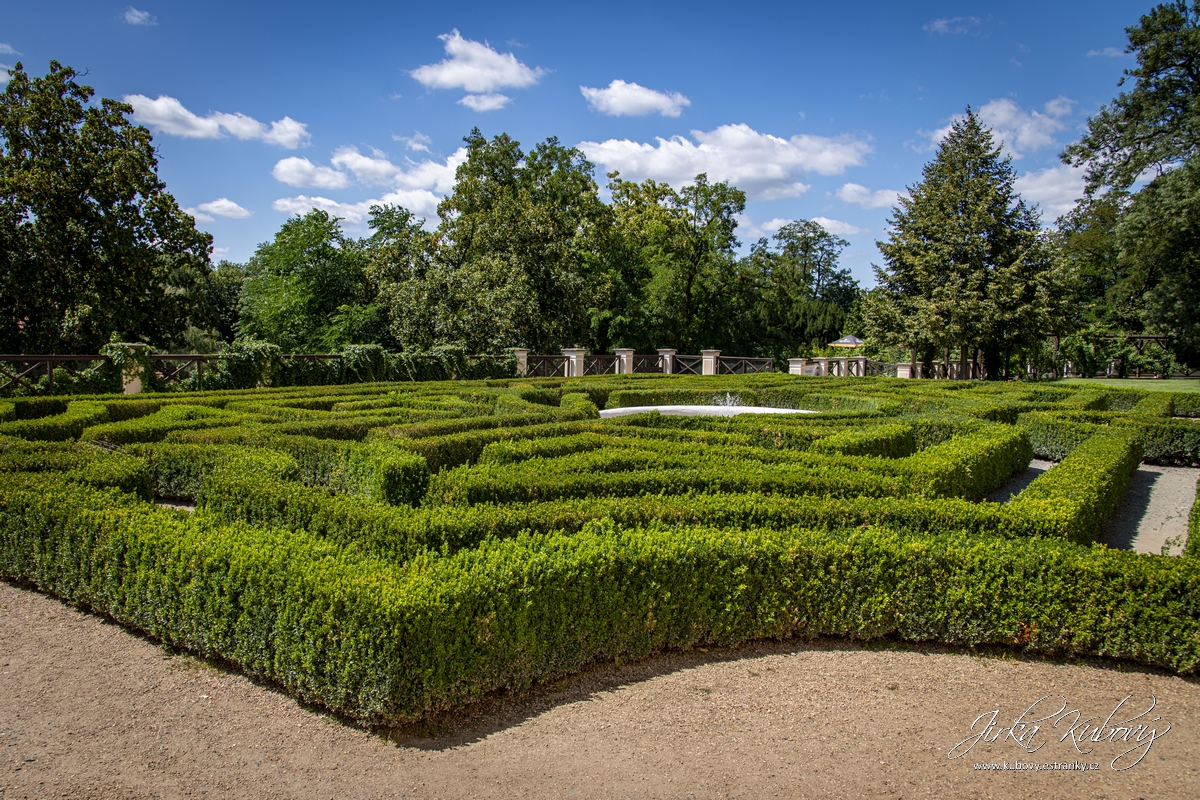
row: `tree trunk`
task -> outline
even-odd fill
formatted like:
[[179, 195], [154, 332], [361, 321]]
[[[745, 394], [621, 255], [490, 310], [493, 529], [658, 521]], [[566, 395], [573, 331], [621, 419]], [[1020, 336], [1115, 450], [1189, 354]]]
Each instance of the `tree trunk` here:
[[968, 379], [969, 375], [968, 347], [967, 343], [964, 342], [960, 344], [959, 364], [959, 379], [962, 380]]

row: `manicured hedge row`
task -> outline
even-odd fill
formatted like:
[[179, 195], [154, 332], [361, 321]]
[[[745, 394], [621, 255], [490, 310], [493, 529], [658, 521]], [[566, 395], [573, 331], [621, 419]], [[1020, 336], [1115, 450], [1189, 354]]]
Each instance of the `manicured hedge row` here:
[[179, 404], [166, 406], [154, 414], [118, 422], [93, 423], [82, 432], [82, 438], [117, 445], [160, 441], [173, 431], [234, 425], [251, 420], [251, 416], [202, 405]]
[[105, 403], [90, 401], [71, 401], [63, 412], [51, 415], [31, 418], [22, 418], [0, 424], [0, 435], [10, 435], [30, 440], [61, 441], [79, 438], [86, 428], [105, 422], [110, 418]]
[[1125, 428], [1136, 431], [1143, 450], [1143, 458], [1149, 463], [1183, 464], [1200, 464], [1200, 425], [1184, 420], [1173, 420], [1156, 415], [1110, 412], [1065, 413], [1060, 412], [1036, 412], [1021, 415], [1020, 422], [1028, 431], [1037, 456], [1057, 461], [1069, 454], [1079, 443], [1106, 427]]
[[595, 523], [574, 535], [522, 535], [444, 557], [416, 559], [404, 568], [292, 531], [257, 529], [112, 502], [109, 495], [63, 486], [37, 491], [8, 489], [0, 525], [0, 570], [143, 630], [175, 646], [238, 663], [247, 672], [278, 683], [295, 696], [370, 724], [400, 722], [501, 689], [517, 691], [577, 670], [592, 660], [639, 658], [660, 649], [733, 644], [746, 639], [836, 635], [865, 639], [884, 637], [965, 645], [1006, 644], [1034, 652], [1124, 657], [1191, 675], [1200, 662], [1200, 561], [1168, 559], [1039, 539], [944, 536], [909, 538], [878, 528], [835, 535], [802, 530], [733, 532], [696, 527], [625, 531]]
[[915, 432], [912, 426], [902, 423], [892, 423], [847, 430], [837, 434], [817, 439], [811, 447], [816, 452], [874, 456], [886, 458], [901, 458], [913, 455], [917, 449]]

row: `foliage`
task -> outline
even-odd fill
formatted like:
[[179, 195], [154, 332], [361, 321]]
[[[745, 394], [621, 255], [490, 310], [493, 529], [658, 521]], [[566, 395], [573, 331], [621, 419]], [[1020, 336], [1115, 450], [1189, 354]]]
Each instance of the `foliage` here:
[[157, 160], [149, 131], [128, 121], [131, 106], [107, 98], [92, 104], [93, 90], [76, 82], [77, 72], [52, 60], [46, 76], [31, 79], [20, 63], [11, 69], [0, 102], [0, 289], [0, 349], [7, 353], [48, 352], [95, 353], [115, 329], [127, 340], [163, 341], [181, 334], [195, 313], [188, 294], [175, 289], [185, 277], [207, 273], [211, 237], [196, 230], [192, 218], [182, 211], [157, 176]]
[[990, 377], [1002, 377], [1013, 354], [1038, 343], [1051, 323], [1056, 279], [1040, 231], [1037, 211], [1026, 206], [1014, 191], [1015, 172], [977, 116], [968, 108], [966, 116], [954, 124], [923, 171], [923, 180], [902, 197], [890, 220], [890, 239], [878, 243], [886, 265], [875, 269], [879, 287], [864, 298], [863, 315], [867, 334], [886, 342], [905, 346], [920, 354], [957, 349], [963, 363], [979, 349]]

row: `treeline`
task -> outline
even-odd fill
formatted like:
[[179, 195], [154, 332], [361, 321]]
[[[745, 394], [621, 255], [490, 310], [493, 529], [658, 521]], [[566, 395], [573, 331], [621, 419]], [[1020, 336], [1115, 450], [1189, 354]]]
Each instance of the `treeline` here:
[[592, 350], [717, 347], [735, 354], [787, 357], [835, 339], [859, 290], [837, 257], [847, 243], [809, 221], [792, 222], [742, 255], [735, 231], [746, 197], [738, 188], [697, 176], [694, 185], [680, 189], [652, 181], [633, 183], [608, 175], [612, 202], [604, 202], [590, 162], [552, 137], [527, 152], [506, 134], [488, 140], [476, 130], [466, 137], [468, 155], [434, 221], [427, 222], [396, 206], [374, 207], [366, 237], [348, 236], [335, 218], [319, 210], [290, 220], [244, 264], [208, 264], [212, 237], [198, 231], [158, 178], [150, 132], [129, 122], [130, 106], [107, 99], [91, 104], [92, 90], [77, 83], [75, 71], [52, 62], [49, 75], [31, 79], [18, 63], [0, 100], [1, 170], [4, 192], [0, 214], [0, 309], [0, 350], [10, 352], [94, 353], [112, 338], [148, 342], [160, 350], [210, 352], [237, 338], [267, 342], [287, 352], [332, 352], [350, 345], [380, 345], [390, 351], [421, 351], [450, 346], [472, 353], [499, 353], [516, 346], [544, 353], [579, 344]]
[[[865, 337], [868, 354], [888, 360], [977, 362], [995, 378], [1064, 368], [1090, 373], [1116, 361], [1119, 369], [1163, 372], [1200, 363], [1200, 83], [1200, 0], [1159, 5], [1126, 32], [1138, 67], [1126, 71], [1127, 90], [1088, 121], [1088, 133], [1063, 153], [1064, 162], [1087, 169], [1087, 197], [1050, 228], [1016, 191], [1016, 173], [995, 138], [968, 107], [892, 213], [873, 290], [864, 293], [838, 259], [848, 243], [811, 221], [795, 220], [744, 249], [736, 234], [746, 197], [737, 187], [699, 175], [685, 188], [609, 174], [603, 190], [584, 155], [550, 138], [527, 151], [507, 135], [470, 134], [453, 190], [430, 221], [397, 206], [372, 207], [366, 236], [349, 236], [333, 216], [318, 210], [290, 219], [243, 264], [209, 262], [212, 243], [161, 184], [149, 131], [129, 122], [130, 106], [108, 99], [92, 104], [92, 91], [56, 61], [43, 78], [31, 78], [16, 64], [0, 102], [0, 351], [92, 354], [114, 337], [177, 352], [212, 352], [232, 342], [271, 344], [284, 352], [331, 352], [358, 345], [414, 354], [445, 347], [466, 354], [498, 354], [516, 346], [547, 354], [575, 344], [597, 351], [719, 348], [730, 354], [782, 358], [811, 354], [846, 332]], [[1162, 337], [1160, 342], [1134, 348], [1136, 335]]]
[[592, 166], [581, 153], [550, 138], [526, 153], [506, 134], [487, 140], [476, 130], [466, 137], [467, 159], [458, 169], [454, 191], [439, 205], [436, 229], [399, 206], [372, 207], [367, 237], [348, 237], [335, 218], [320, 210], [290, 220], [243, 265], [222, 264], [217, 271], [228, 282], [241, 278], [237, 304], [226, 311], [234, 333], [268, 341], [292, 351], [328, 351], [350, 344], [378, 344], [401, 352], [454, 344], [474, 353], [496, 353], [515, 346], [546, 353], [577, 344], [602, 353], [621, 346], [651, 352], [658, 346], [689, 352], [712, 346], [735, 354], [788, 356], [822, 345], [838, 336], [846, 313], [858, 298], [857, 284], [837, 260], [846, 243], [811, 221], [794, 221], [741, 255], [735, 231], [746, 195], [735, 187], [698, 175], [693, 185], [678, 190], [657, 181], [630, 182], [609, 174], [610, 203], [602, 200]]

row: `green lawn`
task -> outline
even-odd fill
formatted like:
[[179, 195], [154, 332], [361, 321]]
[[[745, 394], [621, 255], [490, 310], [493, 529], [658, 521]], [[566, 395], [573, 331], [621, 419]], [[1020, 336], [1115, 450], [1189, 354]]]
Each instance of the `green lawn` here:
[[1200, 379], [1133, 379], [1099, 378], [1092, 379], [1076, 378], [1064, 378], [1052, 382], [1056, 384], [1073, 385], [1102, 385], [1116, 388], [1152, 391], [1188, 392], [1196, 393], [1200, 392]]

